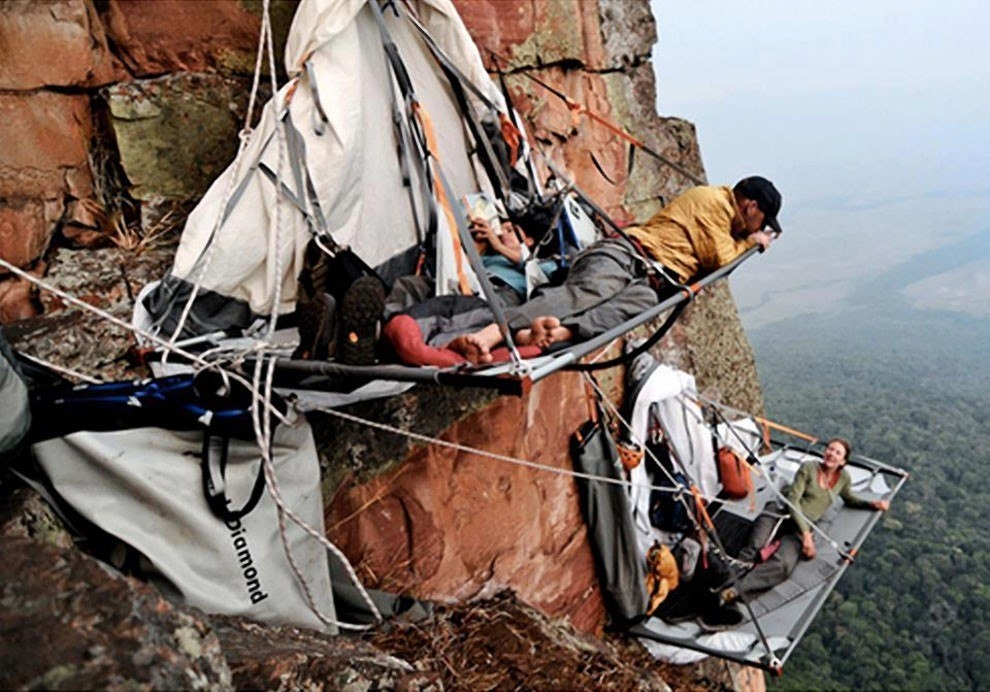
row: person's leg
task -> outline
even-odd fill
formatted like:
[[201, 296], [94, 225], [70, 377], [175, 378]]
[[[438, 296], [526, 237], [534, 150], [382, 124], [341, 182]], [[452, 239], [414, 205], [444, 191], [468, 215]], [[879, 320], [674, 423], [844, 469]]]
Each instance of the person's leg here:
[[781, 541], [780, 546], [768, 560], [757, 565], [739, 580], [735, 587], [738, 594], [751, 597], [770, 589], [790, 577], [800, 560], [801, 554], [801, 542], [799, 537], [791, 532], [779, 537]]
[[559, 285], [540, 288], [526, 303], [506, 310], [506, 315], [510, 328], [514, 331], [531, 327], [535, 320], [551, 316], [559, 319], [566, 324], [569, 319], [601, 304], [611, 300], [636, 280], [635, 271], [635, 260], [612, 246], [603, 243], [590, 248], [576, 259], [563, 283]]
[[[578, 256], [562, 285], [541, 288], [528, 302], [504, 310], [509, 329], [518, 336], [520, 344], [545, 347], [556, 342], [590, 338], [617, 326], [626, 320], [657, 304], [657, 294], [639, 274], [637, 258], [614, 243], [601, 242]], [[454, 341], [448, 346], [474, 362], [483, 363], [490, 362], [490, 350], [502, 342], [502, 336], [496, 324]]]
[[577, 340], [586, 340], [604, 333], [656, 306], [659, 302], [657, 294], [643, 279], [636, 279], [606, 301], [597, 304], [585, 311], [561, 320], [561, 325], [569, 330]]
[[769, 508], [759, 515], [752, 528], [746, 546], [739, 552], [738, 557], [742, 560], [749, 562], [756, 562], [760, 550], [770, 542], [781, 520]]

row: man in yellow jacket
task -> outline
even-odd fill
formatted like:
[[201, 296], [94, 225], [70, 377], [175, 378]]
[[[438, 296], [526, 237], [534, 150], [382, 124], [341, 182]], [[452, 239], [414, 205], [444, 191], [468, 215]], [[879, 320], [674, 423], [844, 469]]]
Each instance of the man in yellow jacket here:
[[[604, 332], [650, 308], [668, 295], [675, 282], [683, 283], [696, 276], [724, 266], [754, 244], [766, 249], [781, 230], [777, 217], [783, 200], [777, 188], [766, 178], [751, 175], [731, 187], [700, 186], [681, 194], [644, 224], [625, 229], [629, 239], [612, 236], [593, 245], [577, 256], [563, 285], [540, 288], [528, 302], [505, 310], [506, 319], [517, 344], [545, 347], [558, 342], [588, 339]], [[491, 362], [491, 350], [503, 340], [498, 325], [492, 323], [475, 332], [455, 339], [447, 346], [476, 364]], [[668, 278], [668, 287], [652, 285], [648, 281], [649, 259], [657, 263]]]

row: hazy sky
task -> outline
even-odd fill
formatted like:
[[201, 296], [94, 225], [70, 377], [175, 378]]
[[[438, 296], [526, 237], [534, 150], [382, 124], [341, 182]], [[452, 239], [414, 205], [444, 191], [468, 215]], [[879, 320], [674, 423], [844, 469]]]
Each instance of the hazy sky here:
[[[695, 123], [709, 180], [724, 185], [757, 172], [774, 180], [785, 196], [781, 220], [786, 231], [777, 247], [740, 269], [731, 282], [745, 322], [751, 327], [795, 314], [839, 309], [857, 281], [918, 255], [990, 229], [990, 0], [889, 0], [801, 2], [797, 0], [651, 0], [660, 36], [653, 57], [658, 75], [658, 107], [661, 114], [682, 117]], [[974, 257], [975, 280], [955, 287], [987, 302], [988, 263]]]

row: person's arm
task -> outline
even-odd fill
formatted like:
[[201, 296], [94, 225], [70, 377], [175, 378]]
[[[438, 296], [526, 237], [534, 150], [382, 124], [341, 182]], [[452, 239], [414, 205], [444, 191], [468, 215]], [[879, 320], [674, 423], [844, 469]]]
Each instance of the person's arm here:
[[486, 242], [491, 250], [503, 256], [515, 264], [521, 264], [524, 258], [523, 247], [511, 225], [506, 221], [501, 234], [496, 233], [490, 225], [481, 219], [472, 219], [470, 229], [472, 236], [477, 240]]
[[718, 201], [694, 205], [692, 227], [689, 231], [700, 269], [704, 271], [710, 271], [723, 266], [757, 243], [757, 239], [752, 236], [737, 240], [731, 235], [732, 224], [735, 217], [735, 208], [728, 199], [719, 199]]
[[802, 541], [802, 555], [809, 560], [816, 556], [816, 550], [809, 523], [803, 514], [802, 500], [809, 483], [814, 481], [814, 475], [817, 465], [813, 463], [806, 463], [800, 467], [794, 481], [785, 495], [789, 505], [790, 515], [797, 527]]
[[839, 494], [844, 504], [852, 508], [863, 509], [870, 509], [878, 511], [886, 511], [889, 507], [889, 502], [885, 500], [868, 500], [853, 492], [851, 478], [847, 470], [843, 469], [839, 482], [840, 486], [840, 490]]

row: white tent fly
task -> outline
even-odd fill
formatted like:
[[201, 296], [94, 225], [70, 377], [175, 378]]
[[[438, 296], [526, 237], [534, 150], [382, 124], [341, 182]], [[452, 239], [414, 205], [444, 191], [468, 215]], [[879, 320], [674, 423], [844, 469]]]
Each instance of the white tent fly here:
[[467, 98], [483, 117], [496, 117], [489, 106], [505, 111], [503, 98], [484, 69], [477, 50], [450, 0], [410, 0], [385, 9], [364, 0], [302, 0], [296, 13], [285, 50], [285, 66], [291, 79], [264, 108], [262, 117], [237, 159], [214, 183], [190, 216], [170, 273], [145, 301], [164, 335], [174, 332], [191, 294], [196, 297], [181, 330], [186, 336], [248, 326], [255, 317], [292, 312], [305, 248], [314, 235], [331, 247], [349, 247], [387, 281], [412, 271], [427, 234], [434, 228], [437, 293], [452, 292], [477, 280], [456, 248], [456, 218], [449, 210], [467, 193], [492, 190], [492, 185], [473, 152], [481, 148], [473, 140], [462, 108], [440, 63], [438, 53], [467, 85]]

